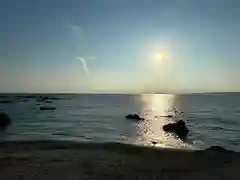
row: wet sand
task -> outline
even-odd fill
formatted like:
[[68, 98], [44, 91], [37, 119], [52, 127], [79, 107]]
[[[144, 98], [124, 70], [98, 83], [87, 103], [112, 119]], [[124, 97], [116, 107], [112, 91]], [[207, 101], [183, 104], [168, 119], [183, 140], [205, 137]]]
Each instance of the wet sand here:
[[225, 179], [229, 180], [233, 179], [240, 180], [240, 153], [236, 152], [226, 151], [216, 148], [199, 151], [178, 150], [168, 149], [161, 149], [153, 147], [144, 147], [115, 143], [78, 143], [59, 141], [36, 141], [34, 142], [8, 142], [0, 143], [0, 179], [3, 180], [35, 179], [48, 180], [102, 179], [111, 179], [115, 180], [120, 179], [144, 179], [149, 180], [154, 179], [169, 180], [180, 179], [188, 180], [192, 179], [196, 180], [209, 179], [214, 180]]

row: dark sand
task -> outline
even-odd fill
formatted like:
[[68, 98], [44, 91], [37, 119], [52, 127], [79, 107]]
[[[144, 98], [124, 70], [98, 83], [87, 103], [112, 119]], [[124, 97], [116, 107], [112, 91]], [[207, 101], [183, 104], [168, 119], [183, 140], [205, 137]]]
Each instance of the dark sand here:
[[9, 180], [13, 179], [20, 180], [24, 179], [49, 180], [63, 180], [100, 179], [111, 179], [115, 180], [120, 179], [141, 179], [152, 180], [150, 179], [173, 180], [177, 179], [180, 180], [207, 180], [209, 179], [214, 180], [225, 179], [229, 180], [233, 179], [240, 180], [240, 153], [217, 150], [191, 151], [182, 150], [160, 149], [113, 143], [102, 144], [94, 143], [79, 143], [52, 141], [39, 141], [37, 142], [12, 142], [0, 143], [0, 180]]

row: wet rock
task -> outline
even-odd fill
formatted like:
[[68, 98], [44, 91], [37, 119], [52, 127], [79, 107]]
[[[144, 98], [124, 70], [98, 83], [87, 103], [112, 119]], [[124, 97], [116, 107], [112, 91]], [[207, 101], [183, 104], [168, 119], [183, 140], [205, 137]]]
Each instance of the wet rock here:
[[160, 117], [171, 118], [174, 116], [172, 115], [168, 115], [164, 116], [160, 116]]
[[153, 145], [156, 145], [158, 143], [155, 141], [151, 141]]
[[57, 108], [53, 107], [40, 107], [40, 110], [55, 110]]
[[189, 131], [186, 126], [184, 121], [181, 120], [175, 123], [171, 123], [163, 126], [163, 130], [166, 132], [174, 133], [175, 134], [180, 138], [185, 138], [187, 135]]
[[139, 120], [144, 120], [144, 118], [142, 118], [137, 114], [128, 114], [127, 116], [126, 114], [126, 119]]
[[0, 128], [4, 128], [8, 126], [11, 122], [11, 121], [7, 114], [3, 113], [0, 113]]

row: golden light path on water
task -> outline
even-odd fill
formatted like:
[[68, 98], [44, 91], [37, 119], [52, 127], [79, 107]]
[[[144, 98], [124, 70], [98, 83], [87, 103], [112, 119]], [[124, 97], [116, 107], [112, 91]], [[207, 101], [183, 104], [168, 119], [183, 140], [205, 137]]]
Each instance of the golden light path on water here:
[[173, 114], [176, 109], [175, 104], [174, 106], [175, 95], [167, 94], [151, 94], [147, 95], [145, 94], [140, 96], [142, 104], [142, 106], [141, 115], [146, 119], [137, 124], [137, 133], [136, 142], [134, 143], [145, 145], [153, 145], [152, 141], [153, 142], [157, 142], [156, 146], [160, 147], [175, 148], [191, 148], [188, 144], [177, 138], [173, 135], [166, 133], [162, 130], [163, 125], [164, 125], [172, 122], [177, 119], [171, 118], [161, 117], [171, 114]]

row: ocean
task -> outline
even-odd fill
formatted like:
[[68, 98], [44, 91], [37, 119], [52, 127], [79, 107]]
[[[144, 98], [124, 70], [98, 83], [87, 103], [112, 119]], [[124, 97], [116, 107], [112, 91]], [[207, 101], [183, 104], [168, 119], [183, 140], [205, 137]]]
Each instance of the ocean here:
[[[186, 94], [182, 95], [166, 94], [143, 94], [139, 95], [113, 94], [0, 94], [0, 112], [6, 113], [12, 121], [9, 127], [4, 130], [0, 130], [0, 141], [37, 140], [55, 140], [78, 141], [109, 142], [117, 142], [135, 144], [147, 146], [153, 146], [152, 142], [156, 142], [157, 147], [193, 149], [204, 149], [214, 145], [218, 145], [236, 151], [240, 151], [240, 93], [207, 93], [203, 94]], [[190, 131], [188, 136], [185, 140], [181, 140], [172, 134], [166, 133], [162, 130], [162, 126], [179, 120], [184, 120], [187, 126]], [[137, 113], [144, 117], [145, 121], [137, 121], [125, 119], [125, 116], [130, 113]], [[43, 106], [55, 107], [55, 110], [43, 111], [39, 109]], [[170, 114], [174, 116], [171, 118], [161, 117]], [[48, 99], [43, 100], [38, 98], [45, 95]]]

